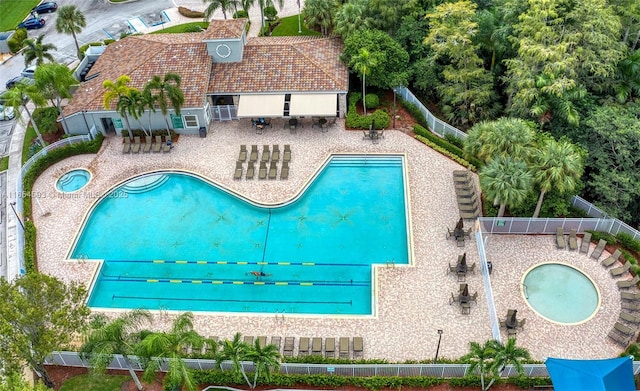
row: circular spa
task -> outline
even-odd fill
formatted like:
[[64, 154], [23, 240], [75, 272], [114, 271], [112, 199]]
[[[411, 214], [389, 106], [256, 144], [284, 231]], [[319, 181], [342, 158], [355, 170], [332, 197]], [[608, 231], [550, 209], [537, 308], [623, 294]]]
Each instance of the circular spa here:
[[555, 323], [570, 325], [580, 324], [590, 319], [596, 312], [600, 304], [600, 294], [594, 282], [586, 275], [578, 269], [563, 263], [543, 263], [530, 268], [525, 274], [522, 284], [522, 292], [528, 305], [542, 317]]
[[91, 175], [89, 171], [85, 169], [76, 169], [68, 172], [58, 179], [56, 183], [56, 187], [58, 191], [66, 193], [70, 193], [75, 192], [81, 189], [88, 184], [91, 178]]

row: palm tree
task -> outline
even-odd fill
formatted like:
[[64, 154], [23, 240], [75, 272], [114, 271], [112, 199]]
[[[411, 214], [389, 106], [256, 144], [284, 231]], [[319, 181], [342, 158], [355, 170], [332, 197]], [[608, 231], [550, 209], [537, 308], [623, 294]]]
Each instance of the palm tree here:
[[172, 329], [168, 332], [157, 332], [148, 334], [140, 343], [137, 350], [139, 355], [147, 359], [143, 378], [149, 381], [153, 380], [157, 371], [161, 368], [165, 362], [168, 366], [168, 371], [165, 380], [169, 385], [175, 388], [184, 386], [190, 391], [194, 391], [196, 386], [192, 373], [182, 360], [182, 350], [189, 346], [202, 346], [202, 338], [198, 333], [193, 330], [193, 313], [187, 312], [177, 317], [173, 322]]
[[494, 352], [493, 361], [491, 367], [494, 377], [487, 386], [486, 390], [488, 390], [494, 382], [496, 377], [503, 372], [506, 366], [510, 364], [514, 366], [519, 375], [523, 373], [523, 366], [521, 361], [524, 359], [530, 359], [530, 354], [525, 348], [517, 347], [515, 338], [510, 338], [505, 345], [497, 341], [492, 341], [492, 348]]
[[485, 166], [481, 170], [479, 175], [481, 187], [488, 199], [492, 200], [494, 205], [500, 205], [498, 215], [498, 217], [502, 217], [507, 206], [516, 206], [520, 204], [525, 200], [532, 189], [533, 183], [533, 177], [526, 163], [508, 156], [503, 157], [501, 156], [492, 160]]
[[50, 43], [43, 43], [44, 34], [40, 34], [36, 39], [26, 39], [24, 42], [25, 47], [23, 51], [23, 55], [25, 62], [25, 66], [29, 66], [34, 60], [36, 66], [40, 66], [44, 62], [45, 58], [51, 62], [55, 62], [53, 55], [48, 51], [54, 50], [58, 50], [56, 46]]
[[[130, 88], [127, 84], [131, 81], [128, 75], [122, 75], [117, 78], [115, 82], [111, 80], [105, 80], [103, 83], [103, 87], [106, 91], [103, 97], [103, 104], [106, 110], [110, 110], [112, 101], [116, 99], [118, 103], [117, 106], [117, 110], [125, 119], [128, 132], [130, 138], [133, 137], [129, 124], [127, 113], [127, 110], [124, 104], [124, 99], [129, 93]], [[125, 108], [122, 113], [121, 108]], [[123, 100], [123, 102], [119, 101]]]
[[362, 78], [362, 98], [364, 115], [366, 116], [366, 108], [365, 99], [366, 93], [365, 89], [366, 81], [366, 75], [370, 74], [371, 68], [377, 65], [377, 60], [373, 58], [373, 57], [367, 49], [361, 48], [356, 56], [353, 57], [350, 62], [350, 66], [360, 74]]
[[63, 99], [71, 98], [72, 95], [70, 91], [71, 86], [79, 83], [74, 77], [69, 68], [65, 65], [56, 63], [46, 64], [41, 66], [36, 70], [35, 77], [36, 85], [46, 99], [50, 99], [57, 108], [65, 126], [65, 132], [69, 130], [61, 105]]
[[103, 373], [113, 358], [114, 354], [122, 354], [129, 372], [135, 383], [138, 390], [143, 390], [142, 386], [131, 364], [129, 356], [134, 354], [136, 344], [140, 342], [140, 327], [151, 320], [151, 314], [145, 310], [133, 310], [108, 323], [104, 324], [97, 328], [90, 330], [84, 343], [80, 351], [82, 355], [88, 357], [91, 368], [96, 372]]
[[467, 373], [469, 375], [473, 375], [476, 371], [480, 373], [481, 381], [481, 389], [485, 391], [484, 382], [484, 378], [485, 374], [489, 374], [492, 366], [495, 352], [495, 341], [492, 340], [486, 341], [484, 345], [481, 345], [476, 342], [470, 342], [470, 352], [461, 359], [470, 363]]
[[232, 340], [226, 340], [221, 343], [221, 361], [228, 360], [232, 362], [235, 379], [239, 381], [242, 376], [249, 386], [252, 386], [241, 363], [245, 358], [249, 348], [241, 339], [241, 333], [236, 333]]
[[149, 91], [154, 98], [159, 107], [161, 112], [165, 118], [167, 126], [167, 130], [171, 129], [168, 118], [168, 113], [169, 103], [175, 111], [176, 115], [180, 115], [181, 108], [184, 103], [184, 95], [180, 87], [181, 85], [181, 76], [175, 73], [166, 73], [162, 79], [159, 75], [155, 75], [146, 85], [144, 89]]
[[205, 18], [209, 19], [217, 9], [221, 9], [225, 20], [227, 19], [227, 11], [230, 12], [234, 11], [240, 3], [238, 0], [203, 0], [204, 4], [209, 3], [207, 7], [204, 12]]
[[476, 157], [484, 162], [488, 162], [498, 156], [514, 156], [526, 161], [532, 150], [535, 138], [535, 134], [534, 125], [530, 122], [517, 118], [508, 118], [504, 117], [494, 121], [485, 121], [477, 123], [469, 131], [464, 143], [464, 152], [467, 157]]
[[269, 381], [270, 377], [271, 369], [277, 369], [279, 366], [279, 359], [280, 357], [278, 348], [274, 345], [267, 345], [263, 347], [261, 346], [259, 341], [257, 339], [252, 347], [250, 347], [246, 355], [246, 358], [254, 363], [255, 367], [254, 379], [251, 388], [256, 388], [259, 375], [263, 372], [266, 380]]
[[77, 34], [81, 32], [82, 28], [86, 27], [86, 23], [85, 16], [73, 5], [66, 5], [61, 7], [57, 10], [56, 31], [60, 33], [70, 34], [73, 36], [77, 51], [78, 58], [81, 58], [80, 48], [77, 39]]
[[369, 22], [366, 16], [366, 12], [368, 4], [366, 0], [352, 0], [342, 5], [337, 12], [335, 19], [336, 23], [334, 33], [346, 38], [361, 29], [368, 28]]
[[36, 107], [42, 106], [46, 103], [46, 99], [40, 92], [37, 86], [23, 80], [20, 82], [15, 84], [14, 87], [8, 90], [2, 95], [2, 99], [18, 113], [21, 106], [27, 112], [30, 121], [36, 133], [40, 145], [44, 147], [45, 143], [36, 123], [33, 119], [32, 114], [27, 105], [28, 100], [24, 98], [26, 97], [32, 101]]
[[[264, 23], [265, 19], [264, 14], [264, 9], [269, 6], [274, 6], [273, 0], [257, 0], [258, 4], [260, 8], [261, 20], [261, 31], [264, 32], [265, 30], [265, 25]], [[248, 12], [249, 8], [254, 5], [256, 0], [241, 0], [242, 9]], [[284, 0], [278, 0], [278, 6], [281, 10], [284, 5]]]
[[534, 179], [540, 189], [540, 193], [533, 216], [533, 218], [537, 218], [539, 214], [545, 194], [552, 189], [556, 189], [561, 193], [572, 191], [576, 188], [577, 184], [581, 177], [584, 167], [583, 153], [580, 148], [575, 145], [565, 138], [557, 141], [550, 137], [542, 141], [542, 145], [535, 149], [532, 157], [533, 165]]
[[145, 129], [146, 134], [150, 136], [152, 131], [151, 122], [151, 114], [156, 112], [157, 97], [152, 94], [151, 91], [145, 88], [140, 94], [138, 101], [138, 103], [142, 108], [142, 112], [148, 107], [148, 116], [147, 121], [148, 119], [149, 132], [147, 133]]
[[326, 35], [330, 34], [333, 29], [336, 12], [336, 3], [332, 0], [306, 0], [303, 11], [305, 23], [312, 28], [319, 27], [322, 34]]

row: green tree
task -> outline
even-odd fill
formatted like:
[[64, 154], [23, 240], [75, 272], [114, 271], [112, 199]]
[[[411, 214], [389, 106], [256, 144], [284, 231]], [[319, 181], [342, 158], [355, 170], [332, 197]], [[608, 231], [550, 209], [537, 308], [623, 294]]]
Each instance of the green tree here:
[[302, 11], [306, 25], [310, 28], [314, 29], [315, 28], [319, 29], [323, 35], [328, 35], [333, 31], [335, 18], [337, 12], [336, 3], [332, 0], [306, 0]]
[[150, 322], [152, 318], [150, 313], [145, 310], [132, 310], [111, 321], [96, 328], [89, 330], [84, 343], [80, 350], [81, 354], [88, 359], [92, 370], [97, 373], [104, 373], [107, 367], [112, 360], [115, 354], [122, 354], [128, 370], [135, 383], [138, 390], [142, 390], [143, 388], [131, 364], [130, 356], [134, 354], [136, 345], [140, 342], [140, 335], [141, 327], [146, 323]]
[[637, 50], [621, 61], [618, 65], [618, 76], [616, 84], [614, 87], [617, 99], [621, 104], [634, 99], [640, 96], [640, 49]]
[[481, 387], [482, 391], [485, 391], [484, 377], [491, 374], [491, 369], [495, 352], [496, 345], [494, 340], [487, 341], [482, 345], [476, 342], [470, 342], [470, 350], [468, 354], [462, 357], [462, 361], [470, 363], [467, 373], [470, 375], [475, 373], [476, 371], [480, 373], [481, 381]]
[[57, 50], [56, 46], [50, 43], [43, 43], [44, 34], [40, 34], [36, 39], [26, 39], [24, 42], [23, 56], [25, 61], [25, 66], [29, 66], [33, 62], [35, 61], [35, 65], [39, 66], [43, 63], [45, 59], [51, 62], [56, 61], [50, 51]]
[[270, 379], [271, 370], [279, 368], [279, 359], [280, 357], [278, 348], [274, 345], [270, 344], [263, 347], [261, 346], [259, 341], [257, 339], [252, 347], [250, 346], [246, 354], [246, 358], [254, 363], [255, 369], [253, 383], [250, 385], [252, 389], [256, 388], [259, 375], [263, 375], [268, 382]]
[[53, 384], [44, 365], [45, 358], [55, 350], [70, 342], [74, 333], [83, 330], [90, 312], [84, 303], [87, 292], [83, 286], [75, 283], [68, 285], [53, 277], [37, 273], [32, 273], [18, 277], [12, 283], [0, 277], [0, 295], [3, 299], [0, 304], [0, 369], [5, 375], [21, 374], [26, 364], [37, 373], [47, 387], [52, 388]]
[[140, 343], [137, 348], [138, 354], [146, 359], [145, 369], [143, 378], [148, 381], [155, 379], [155, 374], [164, 364], [168, 364], [168, 372], [164, 381], [173, 388], [185, 386], [190, 391], [194, 391], [196, 386], [192, 373], [182, 360], [182, 351], [189, 346], [202, 346], [202, 338], [198, 333], [193, 330], [193, 313], [187, 312], [177, 317], [173, 322], [171, 330], [167, 332], [156, 332], [148, 334]]
[[371, 68], [377, 65], [377, 60], [371, 56], [370, 52], [366, 48], [361, 48], [357, 56], [352, 57], [351, 61], [350, 66], [360, 74], [362, 79], [362, 99], [364, 115], [367, 115], [366, 108], [365, 98], [366, 96], [366, 76], [371, 73]]
[[28, 101], [25, 97], [29, 98], [33, 102], [36, 107], [40, 107], [46, 103], [46, 100], [40, 92], [37, 86], [24, 80], [14, 85], [14, 87], [6, 91], [2, 96], [7, 105], [13, 107], [18, 114], [19, 112], [19, 108], [22, 106], [27, 113], [30, 121], [36, 133], [39, 142], [41, 146], [46, 146], [36, 122], [34, 120], [31, 112], [27, 106]]
[[449, 121], [462, 124], [475, 122], [490, 115], [495, 99], [493, 88], [493, 78], [490, 72], [484, 69], [482, 60], [477, 53], [479, 46], [473, 43], [473, 39], [478, 31], [478, 25], [475, 19], [476, 4], [465, 0], [452, 3], [444, 3], [437, 6], [434, 11], [425, 15], [430, 24], [429, 35], [424, 39], [424, 43], [430, 46], [434, 53], [436, 58], [445, 63], [442, 73], [443, 82], [438, 88], [438, 92], [443, 105], [442, 109], [447, 114]]
[[497, 377], [503, 372], [507, 365], [512, 365], [521, 376], [524, 372], [522, 362], [525, 359], [530, 359], [530, 354], [526, 349], [516, 346], [516, 338], [509, 338], [506, 344], [496, 341], [492, 341], [493, 359], [491, 367], [494, 377], [488, 385], [486, 389], [488, 390], [494, 382]]
[[239, 382], [242, 378], [251, 387], [251, 383], [241, 363], [245, 358], [249, 347], [241, 339], [242, 337], [240, 333], [236, 333], [232, 340], [226, 340], [221, 342], [221, 352], [220, 356], [221, 360], [227, 360], [232, 362], [232, 367], [235, 379]]
[[526, 163], [515, 159], [510, 156], [497, 156], [481, 169], [479, 176], [481, 188], [486, 198], [492, 201], [494, 205], [499, 205], [498, 217], [502, 217], [507, 206], [518, 206], [523, 202], [531, 191], [533, 184], [533, 177]]
[[238, 8], [236, 7], [240, 4], [238, 0], [203, 0], [204, 4], [209, 4], [204, 12], [205, 18], [208, 20], [218, 8], [222, 11], [224, 19], [227, 20], [227, 12], [232, 12]]
[[532, 158], [532, 170], [534, 174], [534, 179], [540, 191], [533, 218], [538, 218], [543, 200], [546, 193], [553, 189], [563, 193], [570, 192], [575, 190], [582, 176], [584, 168], [584, 152], [566, 138], [557, 141], [550, 136], [545, 138], [533, 151]]
[[184, 95], [181, 89], [181, 76], [175, 73], [166, 73], [162, 78], [156, 74], [145, 86], [145, 90], [148, 91], [156, 102], [165, 119], [167, 126], [167, 130], [171, 129], [168, 114], [169, 104], [174, 110], [176, 115], [180, 115], [181, 109], [184, 102]]
[[38, 381], [33, 385], [30, 385], [20, 374], [16, 373], [12, 373], [0, 382], [0, 391], [47, 391], [49, 390], [42, 382]]
[[55, 63], [51, 64], [45, 64], [37, 68], [34, 76], [36, 82], [36, 86], [41, 92], [46, 99], [50, 99], [57, 108], [65, 125], [65, 131], [69, 130], [62, 108], [62, 100], [72, 98], [70, 90], [72, 85], [78, 84], [71, 71], [66, 65]]
[[362, 29], [367, 29], [369, 23], [365, 16], [368, 4], [367, 0], [351, 0], [340, 7], [335, 16], [335, 28], [333, 32], [345, 38], [351, 35], [356, 31]]
[[467, 157], [475, 157], [487, 163], [498, 156], [505, 157], [509, 156], [526, 161], [529, 159], [535, 140], [534, 124], [521, 119], [504, 117], [494, 121], [484, 121], [476, 124], [469, 130], [468, 135], [464, 142], [464, 152]]
[[127, 113], [130, 106], [128, 103], [129, 98], [128, 96], [131, 89], [128, 85], [131, 80], [129, 76], [125, 75], [122, 75], [117, 78], [115, 82], [111, 80], [105, 80], [103, 83], [103, 87], [105, 91], [103, 98], [103, 104], [105, 109], [110, 110], [113, 100], [116, 100], [116, 111], [124, 117], [129, 135], [130, 138], [133, 137], [129, 122]]
[[77, 49], [77, 55], [80, 60], [82, 57], [77, 39], [77, 34], [81, 32], [84, 27], [86, 27], [86, 22], [84, 14], [78, 10], [76, 6], [72, 5], [64, 5], [57, 10], [56, 29], [57, 32], [72, 35]]
[[419, 11], [420, 2], [416, 0], [369, 0], [367, 8], [367, 17], [369, 26], [375, 29], [386, 32], [391, 35], [395, 35], [395, 33], [399, 27], [404, 15], [408, 15]]

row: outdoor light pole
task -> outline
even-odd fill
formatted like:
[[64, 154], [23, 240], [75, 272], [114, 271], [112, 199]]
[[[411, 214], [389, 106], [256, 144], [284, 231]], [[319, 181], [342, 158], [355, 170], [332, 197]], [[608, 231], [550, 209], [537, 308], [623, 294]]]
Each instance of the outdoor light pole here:
[[436, 364], [439, 352], [441, 340], [443, 332], [442, 328], [437, 330], [439, 337], [436, 352], [433, 364]]
[[394, 110], [393, 117], [393, 128], [395, 131], [396, 127], [397, 107], [396, 104], [396, 90], [397, 89], [393, 88], [393, 100], [394, 98], [393, 105]]
[[15, 208], [16, 203], [15, 202], [11, 202], [10, 205], [15, 215], [23, 230], [24, 231], [26, 230], [23, 222], [22, 221], [22, 220], [18, 214]]

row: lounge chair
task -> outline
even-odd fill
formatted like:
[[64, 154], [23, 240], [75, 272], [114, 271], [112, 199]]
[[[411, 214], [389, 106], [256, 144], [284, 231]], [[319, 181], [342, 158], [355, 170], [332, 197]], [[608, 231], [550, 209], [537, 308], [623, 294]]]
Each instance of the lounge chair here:
[[329, 338], [325, 338], [325, 357], [329, 358], [330, 356], [331, 358], [335, 357], [335, 338], [331, 337]]
[[237, 180], [238, 180], [242, 178], [243, 170], [243, 162], [241, 161], [237, 161], [236, 164], [236, 166], [234, 174], [234, 179]]
[[254, 161], [254, 162], [258, 160], [258, 149], [257, 145], [252, 145], [251, 148], [251, 150], [249, 158], [250, 161]]
[[622, 309], [633, 311], [640, 311], [640, 303], [632, 303], [624, 301], [621, 303]]
[[291, 152], [290, 145], [286, 144], [284, 145], [283, 162], [290, 162], [291, 160]]
[[239, 155], [238, 160], [239, 161], [243, 162], [246, 161], [248, 154], [248, 152], [245, 144], [240, 146], [240, 151]]
[[577, 231], [576, 229], [572, 229], [570, 230], [569, 239], [569, 250], [573, 251], [576, 250], [577, 250]]
[[453, 173], [453, 177], [456, 178], [460, 178], [469, 179], [471, 176], [468, 170], [454, 170]]
[[350, 357], [349, 342], [349, 338], [345, 337], [340, 337], [339, 340], [339, 357], [349, 359]]
[[629, 280], [619, 281], [617, 283], [618, 288], [621, 289], [628, 289], [633, 287], [637, 285], [640, 280], [640, 276], [635, 275], [633, 279]]
[[275, 161], [271, 161], [268, 174], [268, 179], [276, 179], [277, 175], [277, 166]]
[[636, 324], [640, 323], [640, 316], [633, 315], [625, 312], [621, 312], [619, 316], [619, 319], [626, 322], [633, 324]]
[[131, 141], [129, 137], [128, 136], [124, 136], [126, 137], [123, 137], [123, 153], [130, 153], [131, 151]]
[[460, 212], [460, 218], [462, 218], [468, 220], [475, 219], [479, 216], [479, 212], [477, 211], [473, 212]]
[[612, 339], [619, 344], [624, 347], [627, 347], [630, 341], [631, 337], [627, 336], [624, 336], [618, 333], [615, 330], [611, 330], [608, 335], [608, 337]]
[[251, 346], [253, 345], [254, 337], [252, 336], [244, 336], [243, 341], [246, 344]]
[[621, 295], [621, 299], [626, 300], [632, 301], [636, 301], [640, 300], [640, 295], [639, 293], [625, 292], [621, 292], [620, 295]]
[[255, 162], [251, 161], [249, 161], [247, 170], [245, 178], [248, 179], [253, 179], [255, 174]]
[[629, 262], [625, 262], [623, 266], [617, 267], [610, 270], [610, 273], [612, 277], [617, 277], [621, 276], [630, 269], [631, 263]]
[[617, 321], [614, 325], [614, 329], [618, 332], [624, 335], [632, 336], [635, 334], [635, 330]]
[[272, 336], [271, 338], [271, 342], [270, 344], [276, 347], [277, 351], [279, 352], [281, 348], [281, 337], [279, 336]]
[[160, 152], [162, 147], [162, 139], [160, 135], [156, 135], [155, 138], [155, 142], [152, 149], [153, 152], [156, 153]]
[[258, 178], [261, 179], [266, 179], [267, 173], [267, 167], [265, 162], [260, 162], [260, 165]]
[[271, 160], [276, 162], [279, 161], [280, 157], [280, 154], [279, 145], [275, 144], [273, 146], [273, 150], [271, 156]]
[[561, 227], [557, 227], [556, 232], [556, 243], [557, 249], [565, 249], [566, 247], [566, 242], [564, 237], [563, 228]]
[[295, 338], [293, 337], [285, 337], [285, 340], [283, 350], [283, 355], [286, 357], [293, 357]]
[[164, 153], [169, 153], [171, 150], [172, 146], [172, 142], [169, 136], [166, 136], [165, 138], [165, 142], [163, 145], [162, 149]]
[[353, 340], [353, 344], [354, 358], [361, 358], [363, 355], [363, 338], [361, 337], [354, 337]]
[[602, 265], [606, 267], [610, 267], [617, 261], [621, 254], [620, 250], [616, 249], [613, 254], [606, 258], [601, 262]]
[[263, 145], [263, 148], [261, 157], [261, 161], [264, 162], [268, 162], [270, 159], [271, 154], [270, 153], [270, 149], [269, 145]]
[[591, 233], [588, 232], [583, 235], [580, 248], [579, 251], [581, 253], [588, 253], [589, 247], [590, 247]]
[[597, 260], [601, 255], [606, 245], [606, 240], [602, 239], [600, 239], [596, 247], [591, 254], [590, 257]]
[[267, 342], [267, 337], [265, 336], [258, 336], [257, 339], [258, 342], [260, 347], [263, 348], [266, 346]]
[[478, 203], [478, 199], [474, 192], [474, 195], [471, 197], [458, 197], [458, 204], [461, 205], [477, 205]]
[[307, 337], [301, 337], [300, 340], [299, 344], [298, 355], [303, 356], [309, 355], [310, 343], [310, 339]]
[[476, 203], [472, 205], [459, 205], [459, 211], [465, 213], [477, 213], [478, 209], [479, 209], [479, 205], [476, 200]]
[[461, 198], [468, 197], [466, 198], [472, 197], [476, 195], [476, 193], [474, 189], [466, 189], [468, 190], [460, 189], [456, 189], [456, 196], [459, 198], [457, 199]]
[[454, 183], [457, 184], [470, 184], [471, 178], [467, 177], [454, 177]]
[[288, 179], [289, 171], [289, 166], [288, 162], [283, 162], [280, 174], [280, 179]]
[[132, 146], [132, 153], [139, 153], [141, 145], [141, 139], [139, 136], [135, 136], [134, 138], [134, 142]]
[[313, 337], [312, 342], [312, 355], [317, 356], [322, 356], [322, 338]]
[[152, 137], [150, 136], [145, 136], [145, 143], [143, 149], [143, 153], [148, 153], [151, 151], [152, 143]]

